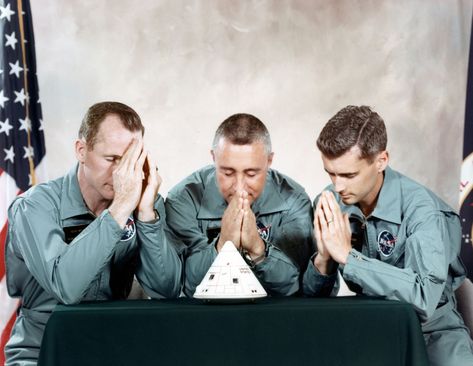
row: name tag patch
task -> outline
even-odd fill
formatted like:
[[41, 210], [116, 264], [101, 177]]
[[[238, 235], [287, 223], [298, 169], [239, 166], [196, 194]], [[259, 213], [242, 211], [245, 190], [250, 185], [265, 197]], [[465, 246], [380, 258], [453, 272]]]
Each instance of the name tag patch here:
[[383, 256], [388, 257], [392, 254], [395, 248], [396, 242], [396, 238], [389, 231], [385, 230], [378, 234], [378, 250]]
[[70, 244], [89, 224], [84, 224], [82, 225], [73, 226], [65, 227], [63, 228], [64, 234], [64, 240], [66, 244]]

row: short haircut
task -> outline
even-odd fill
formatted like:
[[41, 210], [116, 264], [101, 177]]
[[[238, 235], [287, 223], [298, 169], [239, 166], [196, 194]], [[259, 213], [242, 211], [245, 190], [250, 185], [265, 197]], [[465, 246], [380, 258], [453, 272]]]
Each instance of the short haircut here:
[[118, 102], [105, 101], [94, 104], [88, 110], [82, 121], [78, 134], [79, 138], [84, 138], [89, 149], [92, 149], [96, 141], [98, 132], [101, 124], [108, 115], [117, 115], [125, 128], [132, 132], [139, 131], [144, 135], [144, 127], [138, 114], [130, 107], [122, 103]]
[[371, 162], [379, 152], [386, 150], [387, 142], [387, 136], [385, 124], [382, 118], [368, 106], [352, 106], [351, 105], [342, 109], [334, 116], [329, 120], [322, 130], [317, 140], [317, 146], [323, 155], [331, 159], [340, 157], [351, 149], [352, 147], [357, 146], [361, 153], [360, 158], [365, 159]]
[[212, 146], [213, 150], [216, 150], [219, 142], [221, 138], [225, 138], [233, 144], [238, 145], [247, 145], [256, 142], [262, 142], [268, 155], [272, 150], [270, 135], [266, 127], [261, 120], [250, 114], [239, 113], [241, 114], [234, 114], [223, 121], [217, 129], [214, 138]]

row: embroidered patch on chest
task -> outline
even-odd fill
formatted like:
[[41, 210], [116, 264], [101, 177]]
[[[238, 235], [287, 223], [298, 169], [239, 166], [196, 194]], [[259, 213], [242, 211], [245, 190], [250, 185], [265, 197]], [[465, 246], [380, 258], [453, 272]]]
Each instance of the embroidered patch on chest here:
[[269, 240], [270, 234], [271, 225], [267, 226], [265, 226], [260, 222], [258, 220], [257, 225], [257, 229], [259, 234], [261, 238], [265, 241]]
[[386, 257], [389, 257], [393, 252], [395, 248], [396, 242], [396, 238], [389, 232], [385, 230], [378, 234], [378, 249], [381, 254]]
[[125, 226], [123, 230], [122, 236], [120, 240], [123, 241], [127, 241], [131, 239], [135, 236], [136, 231], [136, 227], [134, 221], [132, 217], [129, 217]]

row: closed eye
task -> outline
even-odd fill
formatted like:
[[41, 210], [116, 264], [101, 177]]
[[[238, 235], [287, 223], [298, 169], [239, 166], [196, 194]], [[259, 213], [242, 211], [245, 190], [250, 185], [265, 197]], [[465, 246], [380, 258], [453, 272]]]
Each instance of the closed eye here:
[[105, 156], [105, 160], [108, 162], [119, 162], [121, 158], [120, 156]]

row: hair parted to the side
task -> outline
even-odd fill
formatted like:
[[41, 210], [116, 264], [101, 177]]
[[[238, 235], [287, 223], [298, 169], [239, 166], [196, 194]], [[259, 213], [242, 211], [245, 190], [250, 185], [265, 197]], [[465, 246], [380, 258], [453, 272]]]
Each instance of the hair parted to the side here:
[[317, 140], [317, 146], [323, 155], [331, 159], [340, 157], [356, 145], [359, 149], [361, 154], [360, 158], [372, 161], [379, 152], [386, 150], [387, 144], [387, 136], [385, 124], [382, 118], [368, 106], [355, 106], [349, 105], [341, 110], [329, 120], [322, 130]]
[[212, 149], [216, 150], [219, 142], [221, 138], [225, 138], [233, 144], [238, 145], [244, 145], [251, 144], [258, 141], [264, 144], [266, 152], [270, 154], [272, 150], [270, 135], [266, 127], [261, 120], [250, 114], [239, 113], [231, 116], [224, 120], [217, 129], [213, 140]]
[[92, 149], [95, 143], [100, 126], [104, 119], [109, 115], [115, 115], [119, 117], [124, 127], [132, 132], [139, 131], [144, 135], [144, 127], [138, 114], [130, 107], [120, 102], [106, 101], [97, 103], [91, 106], [86, 113], [79, 128], [78, 137], [85, 140], [89, 149]]

